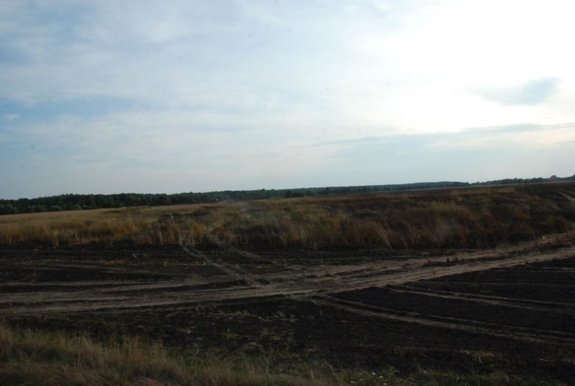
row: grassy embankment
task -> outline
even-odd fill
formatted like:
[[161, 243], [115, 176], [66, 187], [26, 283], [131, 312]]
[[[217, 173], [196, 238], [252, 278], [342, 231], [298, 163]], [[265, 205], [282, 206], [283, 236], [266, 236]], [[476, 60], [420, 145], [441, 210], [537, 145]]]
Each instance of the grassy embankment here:
[[176, 354], [158, 344], [148, 343], [132, 338], [124, 338], [115, 342], [97, 343], [83, 336], [68, 336], [51, 332], [16, 330], [0, 325], [0, 384], [8, 386], [13, 385], [225, 385], [306, 385], [314, 386], [327, 385], [474, 385], [529, 385], [519, 378], [499, 373], [462, 375], [423, 370], [409, 376], [401, 377], [389, 369], [381, 371], [351, 370], [335, 370], [326, 363], [309, 364], [293, 356], [286, 358], [277, 353], [254, 358], [245, 355], [182, 353]]
[[52, 246], [124, 241], [140, 244], [175, 244], [185, 242], [194, 245], [214, 245], [250, 248], [381, 248], [394, 249], [417, 248], [486, 247], [500, 243], [527, 240], [547, 234], [562, 232], [573, 229], [575, 222], [575, 184], [545, 185], [464, 189], [378, 194], [359, 196], [264, 200], [258, 201], [192, 205], [117, 209], [0, 216], [0, 245], [13, 245], [30, 242], [48, 244]]

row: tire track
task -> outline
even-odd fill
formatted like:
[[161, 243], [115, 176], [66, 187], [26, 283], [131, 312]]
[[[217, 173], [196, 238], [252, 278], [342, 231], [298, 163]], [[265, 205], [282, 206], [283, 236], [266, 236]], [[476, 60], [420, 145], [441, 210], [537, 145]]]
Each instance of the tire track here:
[[[362, 289], [375, 286], [401, 285], [411, 282], [495, 268], [510, 267], [540, 261], [547, 261], [569, 258], [575, 256], [575, 247], [568, 247], [545, 253], [532, 254], [527, 256], [501, 257], [498, 250], [481, 253], [487, 260], [478, 260], [476, 252], [450, 266], [426, 266], [427, 262], [410, 261], [407, 265], [398, 261], [386, 266], [384, 261], [373, 265], [367, 263], [359, 270], [352, 271], [346, 270], [335, 275], [330, 271], [317, 277], [310, 277], [307, 271], [300, 276], [289, 273], [281, 273], [276, 276], [277, 281], [265, 284], [261, 275], [251, 275], [242, 271], [239, 267], [216, 261], [206, 254], [186, 247], [186, 251], [214, 266], [228, 277], [222, 276], [219, 283], [234, 282], [239, 284], [228, 288], [203, 289], [193, 288], [185, 290], [187, 283], [168, 281], [110, 288], [84, 289], [77, 291], [3, 294], [0, 303], [3, 314], [37, 314], [57, 312], [80, 312], [93, 310], [130, 308], [132, 309], [236, 300], [242, 300], [282, 296], [296, 299]], [[403, 270], [397, 271], [392, 269], [402, 265]], [[369, 272], [369, 266], [374, 266], [374, 271]]]
[[527, 309], [545, 312], [550, 311], [557, 312], [558, 309], [575, 309], [575, 304], [571, 303], [563, 303], [514, 298], [472, 294], [453, 291], [447, 291], [430, 289], [426, 289], [405, 285], [391, 286], [387, 287], [388, 290], [397, 293], [403, 293], [454, 300], [461, 300], [515, 308]]
[[399, 310], [391, 308], [377, 306], [335, 298], [329, 295], [312, 297], [310, 301], [320, 305], [327, 306], [367, 317], [419, 324], [428, 327], [440, 328], [471, 333], [518, 340], [542, 344], [556, 343], [562, 345], [567, 344], [575, 346], [575, 335], [553, 330], [536, 329], [498, 323], [485, 322], [474, 320], [433, 315], [423, 314], [416, 312]]

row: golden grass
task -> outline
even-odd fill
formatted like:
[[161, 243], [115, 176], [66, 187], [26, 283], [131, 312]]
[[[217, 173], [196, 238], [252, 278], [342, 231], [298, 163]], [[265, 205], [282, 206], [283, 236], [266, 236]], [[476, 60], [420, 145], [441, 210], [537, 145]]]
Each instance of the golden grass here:
[[[207, 244], [251, 248], [386, 248], [391, 249], [414, 248], [481, 247], [504, 242], [527, 240], [546, 234], [568, 231], [573, 228], [575, 213], [574, 204], [544, 185], [541, 189], [516, 187], [472, 189], [312, 198], [263, 200], [244, 202], [96, 210], [0, 216], [0, 245], [14, 245], [31, 242], [59, 245], [125, 241], [141, 244]], [[561, 186], [574, 196], [575, 184]]]
[[18, 215], [12, 215], [0, 217], [0, 244], [17, 244], [25, 242], [32, 242], [49, 243], [56, 246], [62, 243], [69, 244], [84, 244], [94, 242], [123, 240], [130, 239], [150, 226], [152, 219], [135, 216], [128, 217], [124, 214], [107, 210], [93, 210], [84, 212], [77, 211]]

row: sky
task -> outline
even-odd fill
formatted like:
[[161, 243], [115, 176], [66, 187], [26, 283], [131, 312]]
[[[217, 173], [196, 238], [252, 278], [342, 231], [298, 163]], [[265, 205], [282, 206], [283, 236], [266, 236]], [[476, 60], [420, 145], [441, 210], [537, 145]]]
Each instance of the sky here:
[[472, 182], [501, 179], [575, 175], [575, 51], [573, 47], [575, 2], [570, 0], [217, 0], [0, 0], [0, 198], [36, 197], [66, 193], [177, 192], [386, 184], [452, 180]]

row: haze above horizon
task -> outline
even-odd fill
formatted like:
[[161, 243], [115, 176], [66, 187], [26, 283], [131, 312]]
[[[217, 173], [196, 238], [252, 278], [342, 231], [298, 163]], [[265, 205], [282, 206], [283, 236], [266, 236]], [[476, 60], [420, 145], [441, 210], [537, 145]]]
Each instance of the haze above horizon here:
[[382, 185], [424, 181], [471, 181], [573, 175], [575, 161], [575, 56], [569, 40], [575, 33], [575, 2], [554, 0], [448, 1], [309, 0], [304, 2], [252, 0], [201, 1], [7, 0], [0, 3], [0, 198], [38, 197], [69, 193], [167, 193], [318, 186]]

